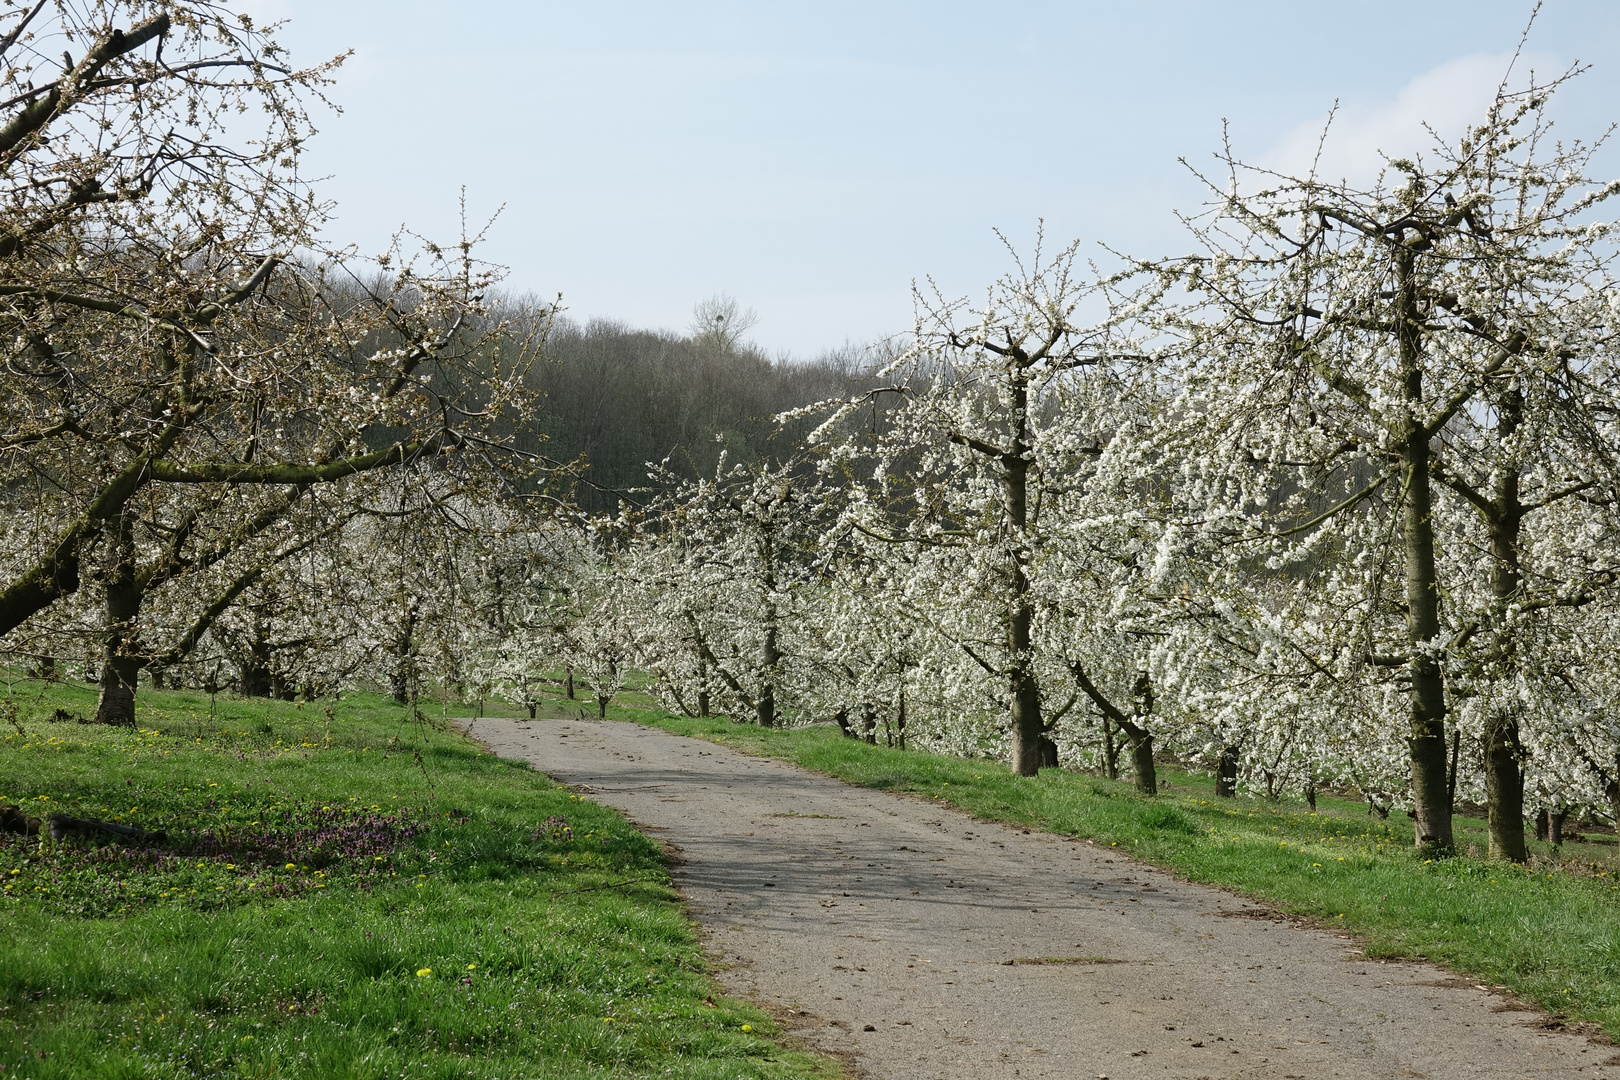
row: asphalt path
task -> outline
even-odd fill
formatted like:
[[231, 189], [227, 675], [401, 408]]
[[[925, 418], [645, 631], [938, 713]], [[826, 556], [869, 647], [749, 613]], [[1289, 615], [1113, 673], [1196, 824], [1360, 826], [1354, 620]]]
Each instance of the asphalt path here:
[[1427, 964], [1369, 961], [1346, 935], [1303, 927], [1222, 890], [1189, 884], [1091, 843], [989, 823], [923, 800], [858, 787], [713, 744], [619, 721], [481, 719], [470, 723], [473, 736], [501, 755], [526, 761], [592, 799], [618, 808], [675, 852], [674, 876], [729, 992], [762, 1004], [814, 1048], [841, 1056], [872, 1080], [1030, 1078], [1274, 1078], [1278, 1079], [1620, 1077], [1615, 1050], [1562, 1030], [1504, 996]]

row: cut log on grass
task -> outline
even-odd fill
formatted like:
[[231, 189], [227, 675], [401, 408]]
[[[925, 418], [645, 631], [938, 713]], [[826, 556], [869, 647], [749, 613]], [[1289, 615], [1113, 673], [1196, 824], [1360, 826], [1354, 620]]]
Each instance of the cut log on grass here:
[[102, 836], [139, 842], [163, 843], [168, 839], [165, 832], [148, 830], [137, 827], [93, 819], [78, 818], [59, 813], [53, 813], [48, 816], [49, 834], [53, 842], [58, 842], [70, 836], [94, 837]]
[[29, 816], [19, 807], [12, 805], [0, 805], [0, 832], [24, 835], [37, 835], [41, 828], [41, 821], [37, 818]]

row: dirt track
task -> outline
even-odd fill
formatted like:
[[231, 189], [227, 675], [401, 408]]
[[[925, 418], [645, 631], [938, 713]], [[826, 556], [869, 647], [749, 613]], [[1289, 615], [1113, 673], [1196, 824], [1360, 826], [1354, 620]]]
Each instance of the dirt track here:
[[[983, 822], [924, 801], [851, 786], [781, 764], [625, 722], [480, 720], [472, 734], [503, 756], [523, 759], [630, 818], [680, 851], [674, 879], [701, 925], [728, 989], [774, 1010], [815, 1047], [847, 1057], [873, 1080], [1026, 1077], [1191, 1078], [1620, 1077], [1612, 1048], [1537, 1027], [1538, 1015], [1514, 1010], [1502, 998], [1424, 964], [1371, 962], [1330, 932], [1297, 928], [1219, 890], [1187, 884], [1088, 843]], [[1011, 963], [1037, 958], [1070, 958], [1066, 963]]]

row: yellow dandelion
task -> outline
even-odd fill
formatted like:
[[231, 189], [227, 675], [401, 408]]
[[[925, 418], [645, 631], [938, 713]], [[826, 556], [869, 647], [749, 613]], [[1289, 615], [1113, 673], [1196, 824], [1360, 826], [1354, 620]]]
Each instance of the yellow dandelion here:
[[430, 976], [432, 972], [431, 968], [425, 967], [421, 969], [418, 969], [416, 973], [417, 977], [422, 978]]

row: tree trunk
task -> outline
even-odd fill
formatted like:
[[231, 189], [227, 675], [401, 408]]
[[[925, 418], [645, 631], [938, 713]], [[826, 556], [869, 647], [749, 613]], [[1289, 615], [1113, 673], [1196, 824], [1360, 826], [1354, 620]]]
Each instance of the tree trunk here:
[[240, 661], [241, 694], [245, 697], [272, 697], [273, 681], [270, 665], [270, 646], [262, 627], [255, 626], [254, 639], [249, 643], [248, 652]]
[[1005, 460], [1003, 481], [1006, 515], [1020, 549], [1012, 554], [1010, 608], [1007, 621], [1008, 676], [1011, 701], [1011, 753], [1013, 769], [1018, 776], [1036, 776], [1041, 766], [1041, 739], [1045, 737], [1038, 682], [1033, 669], [1032, 628], [1034, 612], [1027, 575], [1023, 566], [1021, 548], [1027, 523], [1027, 463], [1024, 459], [1022, 419], [1026, 407], [1025, 392], [1020, 384], [1016, 406], [1021, 426], [1014, 453]]
[[1553, 846], [1562, 846], [1564, 827], [1569, 811], [1568, 807], [1560, 807], [1549, 814], [1549, 832], [1548, 839]]
[[[1617, 832], [1620, 832], [1620, 781], [1611, 777], [1605, 781], [1605, 796], [1608, 803], [1611, 815], [1615, 818]], [[1620, 759], [1615, 762], [1616, 776], [1620, 776]]]
[[126, 656], [116, 656], [105, 660], [101, 673], [96, 718], [96, 722], [119, 726], [134, 727], [135, 699], [139, 668], [137, 660]]
[[606, 719], [606, 711], [609, 701], [609, 697], [598, 693], [597, 698], [599, 710], [599, 719]]
[[775, 728], [777, 721], [777, 716], [774, 683], [767, 681], [762, 688], [760, 694], [755, 703], [755, 713], [756, 723], [762, 728]]
[[[902, 750], [906, 749], [907, 710], [904, 688], [899, 691], [896, 724], [898, 732], [898, 748]], [[1054, 767], [1055, 765], [1055, 745], [1054, 747]]]
[[1105, 777], [1111, 780], [1118, 780], [1119, 776], [1118, 765], [1119, 746], [1115, 743], [1112, 720], [1106, 715], [1102, 718], [1103, 742], [1103, 769]]
[[1537, 812], [1535, 819], [1535, 836], [1536, 840], [1544, 842], [1549, 839], [1549, 815], [1546, 807], [1540, 807]]
[[1126, 735], [1131, 749], [1137, 790], [1152, 796], [1157, 793], [1156, 770], [1153, 758], [1153, 736], [1145, 725], [1152, 712], [1154, 698], [1150, 675], [1145, 671], [1140, 672], [1132, 691], [1134, 720], [1128, 717], [1102, 693], [1090, 679], [1081, 663], [1071, 660], [1068, 665], [1081, 691], [1086, 694], [1104, 715], [1105, 721], [1110, 720]]
[[1431, 650], [1440, 632], [1439, 601], [1430, 480], [1431, 444], [1422, 422], [1423, 381], [1421, 321], [1414, 267], [1415, 254], [1403, 248], [1397, 252], [1398, 288], [1396, 319], [1403, 374], [1403, 397], [1409, 408], [1401, 444], [1405, 501], [1403, 506], [1409, 674], [1411, 785], [1415, 811], [1415, 844], [1428, 853], [1451, 853], [1454, 843], [1447, 789], [1446, 707], [1441, 663]]
[[565, 684], [565, 695], [568, 700], [576, 700], [573, 668], [569, 666], [566, 671]]
[[1136, 790], [1144, 794], [1157, 795], [1156, 768], [1153, 755], [1153, 736], [1144, 729], [1134, 727], [1126, 731], [1129, 736]]
[[1150, 675], [1146, 670], [1140, 672], [1132, 691], [1135, 722], [1125, 727], [1126, 732], [1130, 739], [1136, 788], [1141, 792], [1150, 795], [1157, 795], [1156, 769], [1153, 757], [1153, 736], [1148, 732], [1147, 723], [1153, 711], [1154, 697]]
[[1055, 769], [1060, 767], [1059, 752], [1056, 742], [1049, 735], [1041, 737], [1040, 744], [1040, 767], [1045, 768], [1051, 768]]
[[1038, 685], [1035, 679], [1026, 670], [1016, 670], [1010, 679], [1013, 694], [1011, 715], [1012, 753], [1014, 772], [1020, 776], [1036, 776], [1040, 767], [1040, 741], [1044, 736], [1044, 727], [1041, 714]]
[[774, 561], [774, 543], [770, 534], [762, 530], [758, 547], [761, 563], [764, 594], [764, 633], [760, 653], [762, 686], [755, 703], [756, 721], [761, 728], [774, 728], [778, 722], [776, 695], [781, 659], [778, 640], [778, 611], [774, 599], [777, 584]]
[[871, 745], [876, 745], [876, 718], [874, 708], [868, 703], [863, 703], [861, 724], [864, 740]]
[[1456, 793], [1460, 760], [1461, 730], [1454, 728], [1451, 734], [1451, 743], [1450, 758], [1447, 776], [1447, 810], [1449, 815], [1454, 816], [1456, 811]]
[[[1515, 718], [1505, 715], [1492, 718], [1486, 731], [1485, 761], [1490, 855], [1522, 863], [1529, 858], [1524, 836], [1523, 775], [1523, 751]], [[1518, 470], [1505, 467], [1497, 478], [1492, 501], [1493, 514], [1486, 516], [1491, 558], [1489, 582], [1494, 608], [1492, 616], [1497, 625], [1492, 661], [1505, 666], [1517, 650], [1506, 623], [1509, 607], [1517, 600], [1521, 585], [1520, 546], [1524, 509], [1520, 496]], [[1514, 438], [1522, 421], [1524, 401], [1523, 390], [1513, 383], [1499, 393], [1497, 433], [1504, 441]]]
[[[705, 719], [710, 715], [711, 701], [709, 686], [710, 671], [705, 649], [700, 647], [698, 651], [698, 716]], [[694, 620], [694, 634], [697, 633]]]
[[144, 596], [136, 571], [132, 519], [126, 512], [108, 527], [109, 545], [115, 561], [109, 569], [105, 589], [103, 660], [100, 674], [96, 722], [132, 728], [135, 724], [135, 698], [141, 659], [132, 654], [134, 627]]
[[416, 604], [412, 602], [407, 605], [406, 613], [394, 642], [392, 650], [395, 662], [390, 678], [390, 687], [393, 700], [401, 706], [409, 702], [413, 674], [413, 636], [418, 613]]
[[1312, 813], [1317, 813], [1317, 786], [1315, 777], [1313, 776], [1307, 779], [1304, 788], [1304, 794], [1308, 805]]
[[1498, 715], [1491, 720], [1485, 732], [1484, 770], [1487, 795], [1489, 856], [1521, 863], [1528, 859], [1524, 826], [1524, 786], [1521, 764], [1522, 751], [1516, 723], [1507, 715]]
[[1223, 748], [1217, 769], [1215, 793], [1218, 798], [1235, 798], [1240, 758], [1239, 746], [1229, 745]]

